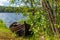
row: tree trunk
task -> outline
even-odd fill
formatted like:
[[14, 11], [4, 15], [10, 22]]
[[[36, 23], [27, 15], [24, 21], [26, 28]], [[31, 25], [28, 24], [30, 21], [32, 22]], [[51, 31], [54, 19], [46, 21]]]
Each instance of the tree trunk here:
[[57, 34], [58, 32], [57, 28], [55, 26], [56, 22], [53, 10], [50, 5], [48, 1], [46, 0], [42, 0], [42, 5], [46, 11], [47, 11], [50, 22], [51, 27], [53, 32]]

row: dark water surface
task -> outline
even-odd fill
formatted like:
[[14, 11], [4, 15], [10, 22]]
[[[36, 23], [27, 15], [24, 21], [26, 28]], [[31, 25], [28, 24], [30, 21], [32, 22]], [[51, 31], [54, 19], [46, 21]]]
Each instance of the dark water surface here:
[[1, 19], [5, 22], [8, 27], [9, 27], [10, 24], [14, 22], [18, 21], [25, 18], [22, 13], [17, 14], [15, 13], [0, 13], [0, 19]]

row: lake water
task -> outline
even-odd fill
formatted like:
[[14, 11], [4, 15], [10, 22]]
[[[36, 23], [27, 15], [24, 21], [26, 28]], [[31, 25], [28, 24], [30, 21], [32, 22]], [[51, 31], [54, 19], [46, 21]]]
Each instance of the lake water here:
[[25, 18], [22, 13], [17, 14], [15, 13], [0, 13], [0, 19], [2, 19], [6, 24], [8, 28], [10, 24], [14, 22], [18, 21]]

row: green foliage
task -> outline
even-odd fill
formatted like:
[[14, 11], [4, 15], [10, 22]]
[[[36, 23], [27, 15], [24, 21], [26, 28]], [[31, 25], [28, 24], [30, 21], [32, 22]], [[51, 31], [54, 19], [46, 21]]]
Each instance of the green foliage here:
[[[11, 31], [7, 28], [7, 27], [4, 21], [0, 19], [0, 31], [9, 32]], [[3, 29], [4, 29], [4, 30], [3, 31]]]
[[4, 22], [0, 19], [0, 28], [5, 27], [6, 29], [6, 26]]
[[[39, 37], [41, 39], [42, 36], [45, 37], [46, 40], [59, 40], [60, 38], [57, 37], [57, 35], [53, 33], [52, 29], [51, 29], [50, 21], [49, 21], [48, 13], [43, 8], [41, 3], [42, 1], [41, 0], [23, 0], [21, 2], [24, 2], [26, 5], [21, 7], [12, 7], [12, 8], [8, 7], [5, 9], [11, 12], [12, 11], [12, 8], [13, 8], [14, 12], [18, 13], [18, 12], [22, 12], [24, 14], [24, 16], [27, 16], [27, 20], [25, 20], [24, 19], [22, 21], [19, 22], [22, 23], [25, 21], [32, 26], [31, 27], [34, 32], [34, 34], [33, 37], [30, 38], [26, 38], [30, 40], [39, 40]], [[45, 0], [48, 1], [50, 3], [51, 8], [53, 9], [54, 15], [56, 17], [55, 20], [56, 20], [56, 24], [55, 25], [57, 28], [60, 28], [60, 2], [54, 0], [52, 1], [52, 0]], [[5, 27], [5, 24], [3, 23], [3, 21], [0, 20], [0, 25], [1, 27]], [[11, 3], [15, 3], [16, 0], [11, 0]], [[27, 5], [27, 3], [30, 3], [31, 4], [30, 6], [32, 7], [30, 7]], [[1, 24], [4, 24], [4, 26], [2, 25]], [[60, 35], [60, 33], [58, 35]], [[38, 6], [38, 5], [40, 5]], [[10, 10], [11, 10], [11, 11]]]
[[[22, 9], [23, 14], [28, 16], [27, 20], [25, 21], [30, 24], [32, 29], [34, 30], [34, 36], [33, 37], [35, 38], [30, 40], [38, 40], [40, 36], [40, 35], [45, 35], [47, 37], [46, 40], [58, 40], [58, 39], [53, 32], [50, 26], [50, 22], [49, 19], [48, 14], [44, 9], [43, 11], [43, 7], [40, 5], [42, 5], [41, 2], [43, 1], [39, 0], [25, 0], [27, 1], [22, 0], [22, 3], [23, 1], [26, 5], [26, 7], [23, 7], [23, 11]], [[56, 18], [55, 17], [56, 22], [55, 26], [59, 28], [60, 28], [60, 7], [59, 3], [55, 0], [45, 0], [49, 2], [52, 9], [53, 9], [54, 15]], [[31, 6], [30, 4], [31, 7], [27, 7], [27, 3], [31, 3]], [[39, 7], [36, 6], [39, 5]], [[39, 36], [37, 36], [38, 34]], [[57, 6], [57, 4], [58, 4], [58, 5]], [[24, 21], [24, 20], [23, 19], [23, 21]]]
[[10, 0], [12, 5], [13, 4], [14, 4], [16, 0]]

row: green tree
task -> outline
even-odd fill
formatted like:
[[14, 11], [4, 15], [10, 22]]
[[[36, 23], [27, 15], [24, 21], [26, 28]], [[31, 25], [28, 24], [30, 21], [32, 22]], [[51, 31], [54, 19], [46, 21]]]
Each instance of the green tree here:
[[[47, 35], [52, 37], [56, 35], [56, 34], [59, 35], [58, 28], [59, 27], [60, 29], [60, 16], [59, 9], [60, 11], [59, 7], [60, 9], [59, 5], [56, 0], [20, 0], [22, 1], [18, 0], [17, 1], [23, 2], [21, 3], [25, 3], [23, 5], [25, 6], [20, 6], [20, 3], [19, 5], [20, 11], [25, 15], [29, 15], [27, 16], [28, 18], [26, 19], [29, 19], [25, 21], [30, 24], [31, 24], [31, 28], [34, 30], [34, 34], [36, 38], [35, 40], [39, 40], [37, 39], [41, 36], [45, 36], [44, 35], [46, 36]], [[14, 3], [12, 4], [16, 4], [16, 1], [15, 3], [16, 0], [14, 0]], [[55, 40], [53, 38], [49, 40]], [[18, 9], [17, 11], [19, 11]], [[57, 4], [58, 4], [58, 5], [57, 6]], [[54, 34], [54, 35], [53, 36], [53, 34]]]

